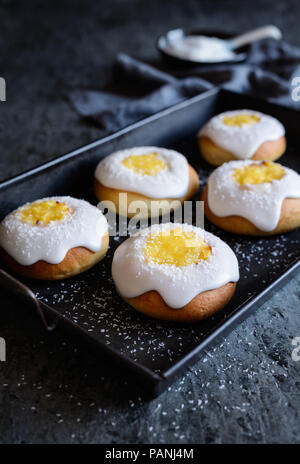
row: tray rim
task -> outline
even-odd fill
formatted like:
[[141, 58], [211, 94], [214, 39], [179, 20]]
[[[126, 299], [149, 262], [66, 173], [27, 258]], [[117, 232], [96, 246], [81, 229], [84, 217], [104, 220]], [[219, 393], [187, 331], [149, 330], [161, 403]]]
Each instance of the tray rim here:
[[215, 87], [195, 96], [187, 99], [175, 105], [168, 107], [163, 110], [133, 123], [123, 128], [113, 132], [103, 137], [101, 137], [87, 144], [83, 145], [78, 148], [61, 155], [59, 155], [43, 163], [37, 165], [14, 176], [3, 179], [0, 183], [0, 189], [3, 189], [11, 185], [55, 166], [58, 165], [83, 153], [89, 151], [115, 139], [140, 127], [159, 119], [164, 116], [168, 115], [194, 103], [196, 103], [210, 96], [216, 96], [220, 93], [225, 92], [226, 93], [231, 91], [224, 90], [217, 87]]
[[[199, 344], [184, 355], [178, 358], [172, 366], [161, 372], [157, 372], [130, 358], [113, 347], [100, 340], [96, 342], [91, 334], [60, 313], [53, 307], [38, 300], [45, 313], [63, 323], [64, 327], [80, 335], [85, 341], [98, 346], [98, 354], [107, 355], [119, 361], [122, 366], [136, 374], [138, 378], [150, 380], [152, 394], [156, 395], [161, 393], [180, 373], [183, 369], [194, 360], [202, 350], [206, 348], [217, 338], [223, 335], [248, 313], [256, 304], [272, 291], [277, 288], [279, 284], [295, 273], [300, 266], [300, 255], [266, 287], [262, 291], [251, 296], [234, 309], [233, 313], [218, 323]], [[212, 96], [232, 95], [253, 99], [262, 103], [299, 115], [299, 110], [267, 101], [263, 99], [221, 88], [215, 87], [204, 92], [127, 126], [122, 129], [84, 145], [76, 149], [45, 162], [0, 182], [0, 192], [23, 180], [39, 174], [64, 162], [96, 148], [138, 128], [177, 111]], [[17, 290], [12, 293], [17, 294]]]
[[160, 111], [111, 133], [103, 137], [98, 138], [93, 141], [79, 147], [61, 155], [59, 155], [43, 163], [38, 164], [13, 176], [11, 176], [0, 181], [0, 190], [4, 189], [12, 184], [16, 183], [25, 179], [62, 163], [83, 153], [98, 147], [136, 129], [170, 114], [179, 111], [184, 108], [212, 96], [218, 97], [220, 95], [224, 94], [244, 97], [255, 100], [267, 105], [276, 107], [286, 111], [295, 113], [299, 117], [300, 110], [272, 102], [259, 97], [229, 90], [225, 88], [216, 86], [201, 93], [193, 97], [184, 100], [176, 104], [166, 108]]

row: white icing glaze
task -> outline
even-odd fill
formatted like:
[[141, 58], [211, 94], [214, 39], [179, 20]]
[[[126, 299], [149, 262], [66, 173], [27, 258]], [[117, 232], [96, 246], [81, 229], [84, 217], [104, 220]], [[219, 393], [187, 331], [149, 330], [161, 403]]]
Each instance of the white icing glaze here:
[[[156, 290], [171, 308], [180, 308], [187, 304], [198, 294], [205, 291], [218, 288], [232, 281], [236, 282], [239, 278], [238, 262], [236, 256], [228, 245], [216, 236], [201, 229], [187, 224], [168, 224], [158, 224], [142, 230], [121, 244], [117, 249], [114, 255], [112, 265], [112, 275], [117, 289], [121, 296], [128, 298], [132, 298], [152, 290]], [[191, 231], [205, 240], [212, 249], [212, 254], [207, 260], [203, 260], [196, 264], [178, 267], [174, 265], [158, 264], [146, 260], [143, 249], [149, 235], [163, 230], [174, 229], [181, 226], [184, 231]]]
[[[188, 162], [184, 156], [176, 151], [158, 147], [146, 146], [148, 147], [136, 147], [115, 152], [103, 159], [98, 165], [95, 171], [95, 178], [104, 186], [116, 189], [139, 193], [151, 198], [179, 198], [183, 196], [187, 193], [189, 182]], [[155, 175], [142, 175], [133, 171], [122, 164], [122, 161], [130, 155], [143, 155], [152, 152], [156, 152], [165, 161], [170, 165]]]
[[21, 265], [30, 265], [40, 260], [43, 260], [51, 264], [56, 264], [60, 262], [64, 259], [67, 252], [72, 248], [80, 246], [85, 247], [94, 252], [100, 251], [102, 244], [102, 239], [108, 229], [107, 220], [99, 209], [85, 201], [65, 196], [56, 196], [39, 200], [44, 201], [50, 200], [59, 201], [66, 204], [71, 212], [61, 221], [52, 221], [48, 225], [42, 226], [35, 225], [22, 221], [18, 216], [19, 211], [30, 204], [30, 202], [14, 211], [4, 218], [0, 225], [0, 246]]
[[230, 50], [225, 41], [214, 37], [192, 35], [188, 36], [184, 36], [170, 41], [166, 49], [167, 52], [174, 56], [185, 59], [202, 62], [219, 62], [228, 60], [232, 60], [235, 56], [234, 52]]
[[237, 215], [247, 219], [262, 231], [269, 232], [275, 229], [280, 219], [282, 202], [286, 198], [300, 198], [300, 178], [299, 174], [288, 168], [284, 167], [285, 171], [285, 175], [279, 180], [258, 184], [249, 184], [243, 189], [240, 184], [234, 180], [232, 176], [236, 168], [241, 168], [246, 165], [255, 164], [260, 164], [261, 161], [246, 160], [248, 161], [232, 161], [224, 164], [216, 169], [210, 176], [208, 180], [208, 205], [210, 209], [216, 216], [223, 217], [233, 215]]
[[[216, 116], [209, 120], [199, 132], [198, 137], [205, 136], [211, 139], [215, 144], [232, 153], [239, 159], [250, 159], [261, 145], [265, 142], [277, 140], [285, 134], [284, 126], [276, 119], [268, 115], [255, 111], [245, 109], [243, 110], [227, 111]], [[243, 124], [242, 127], [225, 125], [223, 121], [224, 116], [232, 116], [243, 113], [260, 116], [260, 121], [254, 124]]]

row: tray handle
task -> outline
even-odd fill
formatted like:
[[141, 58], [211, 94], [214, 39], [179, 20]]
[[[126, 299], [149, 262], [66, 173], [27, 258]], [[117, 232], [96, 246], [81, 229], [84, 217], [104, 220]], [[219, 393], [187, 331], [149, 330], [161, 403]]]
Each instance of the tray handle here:
[[44, 313], [38, 300], [32, 290], [24, 284], [12, 276], [2, 269], [0, 267], [0, 285], [5, 289], [11, 292], [21, 294], [26, 300], [36, 311], [40, 317], [47, 331], [53, 331], [57, 324], [56, 322], [48, 323]]

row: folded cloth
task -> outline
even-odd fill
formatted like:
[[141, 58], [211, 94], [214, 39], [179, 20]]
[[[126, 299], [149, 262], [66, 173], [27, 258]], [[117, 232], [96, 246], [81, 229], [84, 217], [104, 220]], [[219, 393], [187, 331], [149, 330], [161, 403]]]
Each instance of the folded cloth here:
[[270, 39], [254, 42], [251, 46], [245, 62], [237, 64], [198, 66], [191, 68], [171, 68], [159, 69], [122, 53], [117, 56], [115, 66], [115, 80], [127, 84], [128, 95], [116, 94], [98, 90], [78, 89], [69, 92], [68, 96], [78, 115], [91, 119], [109, 132], [115, 131], [143, 118], [205, 91], [215, 86], [220, 86], [230, 90], [260, 97], [270, 101], [300, 109], [300, 103], [294, 102], [291, 97], [291, 80], [293, 76], [300, 76], [300, 49], [287, 43]]

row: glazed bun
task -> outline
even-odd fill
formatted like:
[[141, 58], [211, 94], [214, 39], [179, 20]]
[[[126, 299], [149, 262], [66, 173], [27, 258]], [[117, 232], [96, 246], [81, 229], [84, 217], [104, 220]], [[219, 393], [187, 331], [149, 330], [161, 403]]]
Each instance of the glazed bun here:
[[[197, 191], [199, 186], [199, 179], [195, 170], [189, 165], [189, 181], [188, 190], [184, 196], [177, 198], [165, 198], [155, 199], [133, 192], [119, 190], [103, 186], [96, 178], [94, 181], [94, 192], [99, 201], [112, 202], [115, 206], [116, 213], [131, 218], [141, 211], [141, 217], [154, 217], [166, 214], [170, 211], [174, 210], [181, 206], [183, 202], [193, 197]], [[143, 205], [140, 210], [139, 203]], [[127, 194], [124, 196], [121, 194]]]
[[26, 204], [6, 216], [0, 225], [0, 251], [2, 259], [6, 266], [15, 272], [24, 276], [37, 279], [48, 280], [62, 279], [73, 276], [85, 271], [93, 266], [103, 258], [108, 248], [109, 240], [107, 220], [99, 209], [85, 201], [69, 197], [50, 197]]
[[266, 161], [232, 161], [217, 168], [210, 176], [207, 185], [202, 192], [201, 199], [204, 203], [204, 213], [206, 218], [215, 225], [225, 230], [236, 234], [260, 236], [266, 236], [288, 232], [300, 226], [300, 177], [296, 172], [277, 163]]
[[196, 322], [212, 315], [226, 306], [233, 295], [239, 278], [238, 262], [232, 250], [221, 240], [215, 236], [199, 228], [185, 224], [168, 223], [153, 226], [147, 229], [143, 229], [120, 245], [114, 254], [112, 266], [112, 274], [116, 289], [120, 296], [135, 309], [147, 316], [162, 320], [182, 322]]
[[195, 195], [199, 185], [199, 181], [197, 173], [187, 162], [186, 158], [178, 152], [158, 147], [136, 147], [113, 153], [102, 160], [98, 165], [95, 172], [94, 191], [98, 200], [105, 202], [105, 206], [116, 213], [130, 218], [138, 214], [142, 218], [160, 216], [180, 207], [184, 201]]
[[258, 112], [250, 110], [236, 110], [222, 113], [210, 119], [198, 133], [198, 142], [200, 151], [203, 157], [206, 161], [214, 166], [219, 166], [226, 162], [234, 160], [266, 160], [273, 161], [279, 158], [286, 150], [286, 145], [285, 130], [282, 124], [276, 119], [268, 115]]

